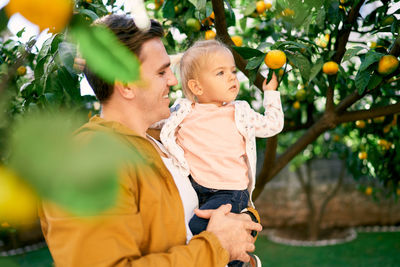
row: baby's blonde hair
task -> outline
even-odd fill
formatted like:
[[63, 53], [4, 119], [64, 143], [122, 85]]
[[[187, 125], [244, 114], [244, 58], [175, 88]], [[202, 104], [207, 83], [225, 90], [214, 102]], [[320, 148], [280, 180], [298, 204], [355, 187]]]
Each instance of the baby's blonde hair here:
[[192, 79], [198, 79], [198, 73], [199, 73], [211, 54], [221, 50], [229, 52], [231, 55], [231, 52], [227, 46], [220, 42], [215, 40], [202, 40], [194, 43], [183, 55], [180, 62], [180, 75], [183, 93], [184, 93], [185, 97], [193, 102], [198, 101], [188, 86], [188, 81]]

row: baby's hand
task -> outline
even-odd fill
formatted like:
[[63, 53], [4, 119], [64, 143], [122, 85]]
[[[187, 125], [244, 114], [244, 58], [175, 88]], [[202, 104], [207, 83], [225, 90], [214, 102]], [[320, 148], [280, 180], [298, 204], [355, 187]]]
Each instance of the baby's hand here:
[[264, 91], [269, 90], [276, 90], [278, 86], [278, 81], [276, 76], [274, 72], [272, 76], [272, 77], [268, 84], [266, 83], [267, 79], [264, 80], [263, 85], [263, 89]]

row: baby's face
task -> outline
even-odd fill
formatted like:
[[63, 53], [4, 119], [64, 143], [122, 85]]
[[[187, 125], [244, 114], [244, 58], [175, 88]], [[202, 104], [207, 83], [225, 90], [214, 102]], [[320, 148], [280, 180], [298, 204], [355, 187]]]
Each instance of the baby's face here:
[[199, 103], [211, 103], [220, 106], [225, 102], [230, 102], [236, 99], [239, 91], [239, 82], [237, 78], [235, 62], [233, 56], [229, 51], [219, 50], [209, 55], [204, 61], [204, 65], [198, 77], [198, 83], [202, 90], [202, 94], [198, 96]]

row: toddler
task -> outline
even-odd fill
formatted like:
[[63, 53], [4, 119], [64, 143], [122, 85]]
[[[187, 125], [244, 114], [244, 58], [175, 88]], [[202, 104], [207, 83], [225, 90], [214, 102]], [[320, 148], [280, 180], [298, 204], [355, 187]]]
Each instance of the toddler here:
[[[251, 196], [255, 185], [256, 163], [256, 137], [269, 137], [278, 134], [283, 128], [284, 117], [281, 104], [280, 93], [276, 91], [278, 83], [275, 74], [267, 85], [265, 80], [263, 85], [265, 114], [261, 115], [252, 109], [246, 101], [235, 101], [239, 91], [239, 82], [237, 78], [235, 62], [231, 51], [220, 42], [213, 40], [197, 42], [184, 53], [180, 63], [180, 72], [182, 88], [186, 98], [179, 99], [173, 104], [171, 116], [163, 122], [160, 137], [172, 160], [185, 177], [188, 176], [198, 196], [200, 209], [215, 209], [224, 204], [231, 204], [233, 213], [239, 213], [249, 205], [254, 206], [251, 200]], [[194, 215], [188, 224], [194, 236], [205, 230], [209, 221]], [[242, 262], [230, 262], [228, 266], [242, 266]], [[257, 256], [251, 255], [258, 263], [257, 267], [261, 265]]]

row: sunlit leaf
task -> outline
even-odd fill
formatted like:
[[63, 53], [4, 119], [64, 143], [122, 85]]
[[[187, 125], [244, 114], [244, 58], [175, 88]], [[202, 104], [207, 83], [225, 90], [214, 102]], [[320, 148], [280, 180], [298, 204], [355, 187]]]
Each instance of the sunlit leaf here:
[[94, 134], [90, 140], [82, 142], [72, 139], [72, 133], [82, 122], [78, 121], [73, 115], [54, 113], [35, 113], [18, 122], [13, 130], [10, 147], [12, 152], [11, 165], [21, 177], [32, 185], [42, 198], [50, 200], [79, 215], [95, 214], [111, 207], [115, 202], [118, 190], [118, 172], [124, 163], [139, 158], [123, 144], [109, 134], [101, 133]]
[[123, 45], [111, 31], [103, 27], [97, 26], [89, 27], [79, 24], [74, 24], [71, 30], [72, 35], [79, 45], [79, 49], [90, 70], [101, 77], [107, 82], [112, 83], [116, 80], [123, 82], [131, 82], [139, 79], [139, 62], [135, 55], [125, 46]]

